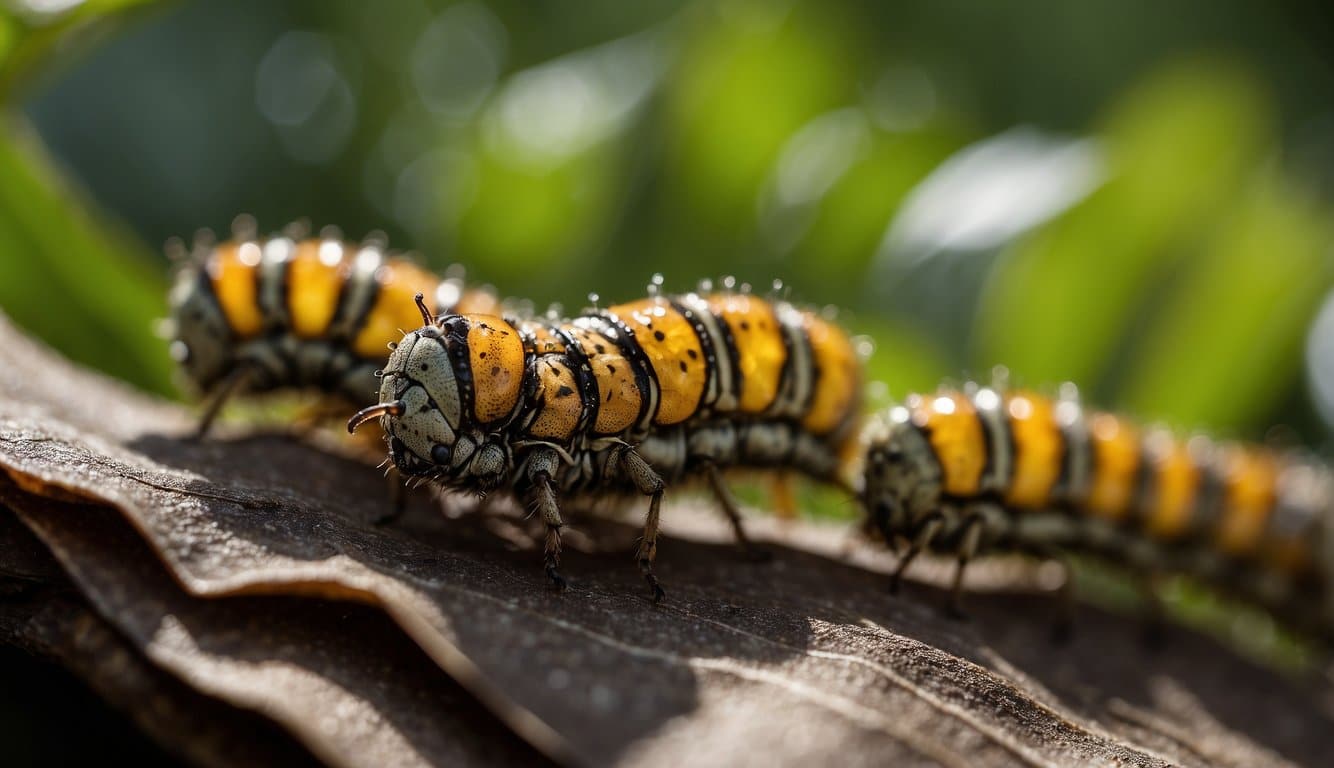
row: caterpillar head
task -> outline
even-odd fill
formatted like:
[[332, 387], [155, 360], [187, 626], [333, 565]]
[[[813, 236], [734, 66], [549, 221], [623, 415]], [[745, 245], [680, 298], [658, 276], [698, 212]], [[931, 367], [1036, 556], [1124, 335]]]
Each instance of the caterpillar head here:
[[894, 537], [906, 537], [912, 533], [915, 522], [924, 515], [940, 508], [942, 488], [940, 471], [931, 446], [923, 432], [913, 422], [909, 408], [897, 406], [870, 421], [863, 433], [865, 456], [863, 502], [871, 521], [892, 545]]
[[362, 410], [349, 421], [349, 431], [376, 417], [388, 436], [392, 461], [404, 476], [427, 476], [449, 486], [488, 490], [502, 483], [512, 466], [512, 451], [502, 432], [518, 407], [525, 363], [524, 347], [516, 330], [502, 318], [486, 315], [448, 315], [432, 318], [417, 296], [427, 325], [406, 335], [395, 347], [383, 372], [379, 403]]

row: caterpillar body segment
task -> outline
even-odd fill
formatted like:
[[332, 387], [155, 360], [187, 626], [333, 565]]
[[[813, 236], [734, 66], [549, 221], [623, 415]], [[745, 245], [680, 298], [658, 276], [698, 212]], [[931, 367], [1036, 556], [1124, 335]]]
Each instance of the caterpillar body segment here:
[[350, 243], [335, 235], [310, 239], [299, 233], [260, 239], [245, 231], [233, 239], [219, 244], [197, 242], [194, 252], [179, 271], [170, 297], [172, 337], [171, 350], [191, 388], [212, 396], [198, 430], [202, 434], [229, 395], [291, 388], [316, 390], [356, 403], [376, 388], [375, 372], [388, 356], [387, 345], [421, 322], [412, 297], [422, 292], [439, 311], [499, 312], [499, 301], [491, 290], [466, 290], [459, 277], [440, 278], [407, 258], [389, 253], [378, 242]]
[[1143, 573], [1179, 572], [1239, 593], [1302, 626], [1334, 637], [1334, 473], [1309, 457], [1265, 447], [1177, 435], [1164, 428], [1143, 426], [1109, 413], [1085, 410], [1073, 385], [1064, 385], [1059, 396], [972, 386], [912, 397], [870, 420], [863, 431], [864, 465], [863, 503], [870, 524], [890, 542], [908, 542], [893, 581], [894, 586], [917, 553], [928, 550], [954, 554], [958, 560], [950, 606], [956, 610], [963, 570], [974, 556], [989, 552], [1023, 551], [1043, 556], [1069, 551], [1093, 553]]
[[848, 336], [827, 320], [789, 304], [744, 293], [659, 295], [562, 320], [457, 314], [435, 318], [402, 339], [384, 370], [379, 402], [352, 419], [349, 428], [378, 417], [388, 436], [392, 460], [403, 474], [430, 477], [444, 486], [481, 491], [505, 489], [534, 505], [547, 527], [546, 571], [558, 585], [562, 495], [632, 490], [651, 497], [637, 560], [657, 599], [663, 594], [653, 573], [661, 499], [667, 487], [691, 476], [707, 478], [744, 543], [735, 504], [721, 479], [721, 470], [738, 467], [792, 469], [823, 481], [838, 482], [843, 460], [854, 451], [861, 394], [861, 363]]

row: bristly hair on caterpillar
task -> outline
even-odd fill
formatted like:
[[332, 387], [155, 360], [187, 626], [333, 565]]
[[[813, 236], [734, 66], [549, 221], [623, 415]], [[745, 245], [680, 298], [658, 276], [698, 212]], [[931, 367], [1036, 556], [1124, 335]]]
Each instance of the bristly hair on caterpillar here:
[[442, 278], [418, 265], [412, 258], [386, 252], [382, 233], [373, 233], [359, 245], [344, 241], [339, 231], [327, 227], [318, 238], [308, 238], [309, 224], [292, 224], [280, 235], [259, 239], [253, 217], [239, 216], [229, 241], [216, 244], [210, 232], [200, 233], [189, 256], [178, 240], [167, 244], [179, 267], [170, 297], [171, 317], [167, 324], [173, 354], [191, 388], [209, 396], [198, 430], [203, 436], [227, 399], [233, 395], [285, 389], [311, 389], [352, 403], [361, 401], [378, 386], [372, 373], [385, 362], [387, 344], [401, 337], [401, 328], [416, 327], [418, 320], [412, 296], [422, 293], [438, 311], [500, 313], [500, 303], [491, 288], [467, 289], [457, 269]]
[[379, 401], [352, 418], [350, 430], [377, 418], [387, 433], [392, 460], [402, 473], [459, 489], [509, 491], [535, 507], [547, 527], [543, 566], [554, 586], [566, 584], [559, 571], [562, 520], [558, 495], [630, 489], [651, 497], [637, 560], [656, 601], [664, 595], [654, 572], [661, 502], [666, 488], [688, 477], [706, 478], [745, 547], [738, 506], [722, 477], [723, 470], [741, 467], [797, 471], [826, 482], [840, 482], [842, 464], [855, 449], [862, 390], [862, 363], [848, 335], [817, 313], [737, 290], [669, 295], [653, 290], [648, 298], [604, 308], [593, 307], [573, 318], [422, 313], [426, 326], [403, 337], [384, 370]]
[[991, 552], [1026, 552], [1046, 557], [1065, 552], [1089, 553], [1142, 572], [1182, 572], [1257, 602], [1297, 626], [1334, 638], [1334, 476], [1325, 464], [1300, 453], [1262, 446], [1216, 441], [1201, 435], [1182, 436], [1162, 427], [1144, 426], [1112, 413], [1085, 410], [1073, 384], [1064, 384], [1055, 397], [1032, 391], [973, 385], [912, 396], [868, 421], [862, 436], [864, 458], [862, 500], [869, 524], [887, 541], [907, 544], [890, 586], [894, 588], [919, 552], [945, 552], [958, 558], [949, 607], [957, 613], [964, 569], [975, 556]]

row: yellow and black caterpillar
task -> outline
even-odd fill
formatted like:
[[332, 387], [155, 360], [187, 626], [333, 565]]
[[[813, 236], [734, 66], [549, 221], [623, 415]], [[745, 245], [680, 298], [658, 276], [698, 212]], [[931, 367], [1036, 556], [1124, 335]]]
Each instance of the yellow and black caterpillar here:
[[[465, 290], [458, 278], [442, 280], [406, 259], [385, 254], [380, 245], [286, 236], [199, 247], [174, 289], [175, 352], [192, 382], [216, 395], [204, 424], [229, 392], [308, 386], [352, 401], [364, 397], [381, 366], [380, 401], [353, 417], [350, 428], [380, 417], [398, 470], [454, 488], [509, 491], [535, 505], [547, 527], [544, 566], [558, 586], [562, 520], [558, 494], [635, 490], [652, 497], [637, 560], [656, 597], [663, 594], [653, 573], [660, 503], [666, 486], [692, 475], [708, 480], [744, 543], [736, 505], [719, 473], [733, 467], [792, 469], [858, 494], [868, 522], [890, 542], [908, 542], [894, 584], [921, 550], [956, 555], [955, 605], [965, 567], [976, 555], [1018, 550], [1045, 556], [1067, 551], [1099, 554], [1136, 570], [1184, 572], [1243, 595], [1297, 624], [1334, 636], [1334, 474], [1322, 463], [1295, 453], [1177, 434], [1083, 407], [1072, 384], [1061, 387], [1059, 396], [973, 385], [912, 397], [868, 421], [857, 441], [863, 370], [850, 338], [831, 321], [782, 301], [735, 291], [658, 295], [565, 319], [504, 316], [492, 291]], [[864, 467], [859, 480], [846, 480], [856, 462]], [[384, 349], [401, 338], [386, 364]]]
[[498, 312], [499, 302], [491, 290], [468, 290], [458, 277], [440, 278], [407, 258], [387, 253], [380, 242], [348, 243], [335, 233], [308, 239], [301, 232], [261, 239], [254, 237], [250, 222], [240, 219], [233, 240], [214, 245], [201, 239], [179, 273], [170, 297], [172, 337], [171, 350], [192, 387], [212, 397], [199, 428], [202, 434], [228, 396], [241, 392], [255, 393], [288, 388], [309, 388], [353, 402], [362, 401], [378, 384], [373, 374], [387, 359], [387, 345], [420, 323], [413, 296], [422, 292], [439, 311]]
[[351, 419], [349, 429], [378, 417], [388, 437], [393, 464], [406, 476], [425, 476], [447, 487], [480, 491], [508, 489], [535, 506], [546, 525], [545, 568], [553, 584], [565, 584], [559, 573], [561, 515], [558, 494], [631, 489], [652, 497], [636, 559], [657, 600], [663, 594], [652, 569], [656, 551], [660, 505], [666, 485], [691, 474], [707, 478], [743, 541], [734, 500], [720, 478], [720, 470], [735, 467], [791, 468], [818, 479], [836, 481], [848, 452], [855, 450], [862, 384], [861, 363], [848, 336], [828, 320], [788, 303], [732, 291], [658, 295], [561, 320], [456, 313], [435, 318], [421, 306], [426, 326], [403, 337], [384, 369], [379, 401]]
[[864, 462], [863, 504], [870, 523], [888, 540], [908, 543], [895, 575], [895, 584], [919, 551], [932, 550], [958, 556], [951, 605], [956, 608], [963, 569], [974, 556], [987, 552], [1024, 551], [1044, 556], [1063, 551], [1089, 552], [1141, 571], [1181, 572], [1242, 595], [1300, 626], [1334, 637], [1334, 476], [1326, 466], [1304, 456], [1260, 446], [1212, 441], [1202, 436], [1181, 437], [1164, 428], [1144, 427], [1109, 413], [1085, 410], [1073, 385], [1064, 385], [1058, 397], [974, 385], [911, 397], [868, 422], [863, 432]]

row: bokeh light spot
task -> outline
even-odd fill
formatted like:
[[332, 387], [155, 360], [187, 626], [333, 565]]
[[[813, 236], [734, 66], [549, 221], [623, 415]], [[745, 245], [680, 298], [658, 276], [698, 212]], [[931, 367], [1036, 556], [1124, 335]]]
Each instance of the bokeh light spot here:
[[298, 161], [314, 165], [327, 163], [339, 154], [351, 137], [356, 122], [358, 102], [339, 62], [338, 51], [327, 36], [312, 31], [292, 31], [279, 38], [259, 62], [256, 78], [256, 105], [263, 116], [273, 124], [287, 152]]
[[431, 112], [450, 119], [466, 119], [481, 105], [494, 86], [502, 70], [507, 52], [507, 36], [504, 26], [488, 8], [476, 3], [463, 3], [448, 8], [438, 15], [421, 34], [412, 51], [411, 64], [412, 78], [418, 96]]

